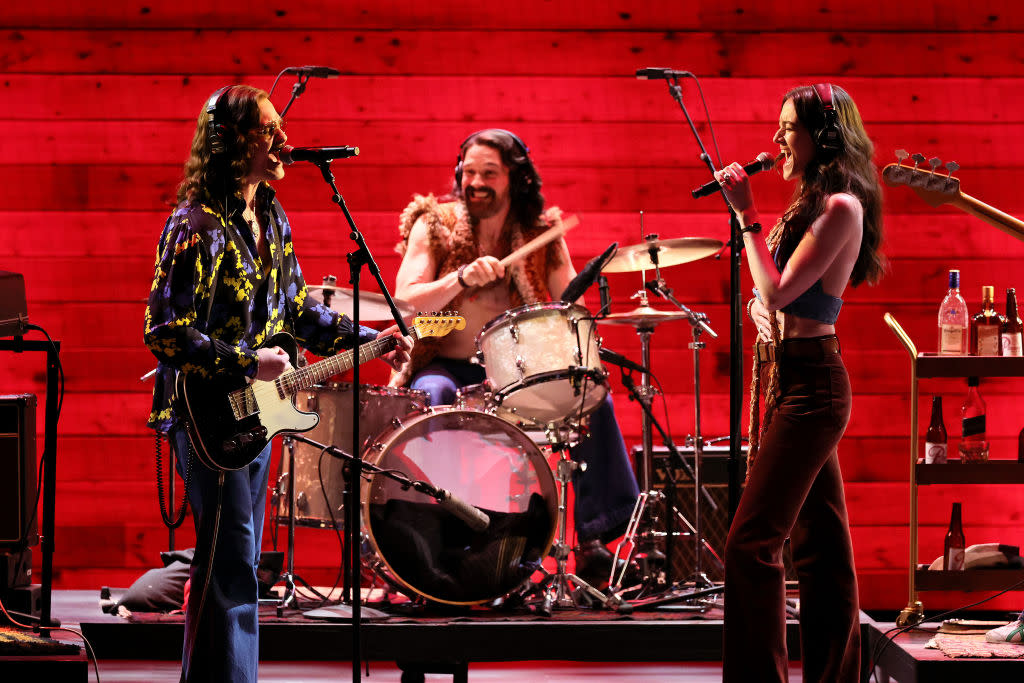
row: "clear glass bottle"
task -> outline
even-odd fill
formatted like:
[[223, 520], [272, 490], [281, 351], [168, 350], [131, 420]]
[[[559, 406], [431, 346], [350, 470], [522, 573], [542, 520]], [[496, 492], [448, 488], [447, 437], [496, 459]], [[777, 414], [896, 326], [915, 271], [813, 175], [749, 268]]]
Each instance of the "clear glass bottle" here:
[[1001, 326], [1001, 356], [1024, 356], [1022, 349], [1022, 331], [1024, 327], [1018, 315], [1017, 303], [1015, 293], [1015, 288], [1007, 288], [1006, 292], [1007, 302], [1006, 315]]
[[983, 286], [982, 310], [972, 317], [970, 328], [970, 354], [980, 356], [999, 356], [1001, 344], [1001, 330], [1006, 320], [994, 310], [994, 286]]
[[989, 460], [989, 444], [986, 438], [986, 405], [979, 392], [979, 378], [970, 376], [967, 381], [968, 385], [968, 393], [961, 407], [962, 436], [959, 447], [960, 458], [962, 463], [983, 462]]
[[955, 502], [953, 506], [949, 528], [945, 538], [944, 547], [944, 556], [943, 569], [950, 571], [963, 571], [965, 567], [965, 555], [966, 545], [961, 516], [961, 503]]
[[948, 438], [942, 414], [942, 403], [941, 396], [933, 396], [931, 417], [925, 440], [924, 463], [929, 464], [943, 464], [947, 462], [947, 450]]
[[940, 307], [938, 315], [938, 355], [966, 355], [968, 351], [968, 339], [969, 319], [966, 304], [959, 291], [960, 281], [960, 270], [950, 270], [948, 278], [949, 289]]

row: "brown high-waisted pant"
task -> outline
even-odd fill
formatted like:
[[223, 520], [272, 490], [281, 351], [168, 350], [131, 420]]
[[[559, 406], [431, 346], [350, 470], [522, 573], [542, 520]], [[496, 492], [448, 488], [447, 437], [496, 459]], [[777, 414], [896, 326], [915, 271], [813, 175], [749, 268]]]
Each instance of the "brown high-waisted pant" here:
[[860, 664], [860, 634], [857, 583], [837, 446], [849, 420], [852, 393], [836, 336], [817, 338], [784, 340], [779, 355], [771, 345], [760, 345], [762, 387], [767, 386], [768, 374], [775, 356], [780, 364], [779, 400], [761, 441], [727, 538], [725, 560], [725, 617], [723, 677], [726, 682], [763, 683], [788, 680], [782, 552], [785, 539], [790, 538], [794, 565], [799, 579], [801, 648], [804, 682], [858, 682]]

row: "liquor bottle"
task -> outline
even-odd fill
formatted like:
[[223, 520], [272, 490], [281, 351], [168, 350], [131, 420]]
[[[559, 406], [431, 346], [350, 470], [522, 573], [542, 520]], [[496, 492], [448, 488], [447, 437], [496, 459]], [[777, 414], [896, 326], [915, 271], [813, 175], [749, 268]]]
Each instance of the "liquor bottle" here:
[[958, 501], [953, 504], [951, 519], [948, 531], [945, 538], [943, 570], [952, 571], [963, 571], [965, 567], [965, 552], [966, 546], [961, 517], [961, 505]]
[[961, 462], [966, 463], [987, 461], [989, 456], [989, 445], [986, 439], [986, 405], [978, 390], [979, 382], [978, 377], [969, 377], [967, 381], [968, 385], [968, 394], [961, 407], [962, 436], [959, 448]]
[[960, 270], [950, 270], [948, 278], [949, 290], [940, 307], [938, 315], [938, 328], [939, 336], [938, 355], [965, 355], [968, 351], [968, 334], [969, 324], [966, 304], [959, 292]]
[[1000, 356], [1001, 336], [1001, 329], [1006, 320], [994, 310], [994, 286], [983, 286], [982, 310], [972, 317], [970, 329], [970, 354], [980, 356]]
[[945, 464], [947, 460], [947, 434], [942, 415], [942, 403], [941, 396], [933, 396], [931, 418], [929, 426], [926, 433], [924, 463], [929, 464]]
[[1022, 349], [1022, 331], [1024, 327], [1017, 311], [1017, 303], [1014, 288], [1006, 288], [1007, 305], [1005, 321], [1001, 326], [1001, 356], [1024, 356]]

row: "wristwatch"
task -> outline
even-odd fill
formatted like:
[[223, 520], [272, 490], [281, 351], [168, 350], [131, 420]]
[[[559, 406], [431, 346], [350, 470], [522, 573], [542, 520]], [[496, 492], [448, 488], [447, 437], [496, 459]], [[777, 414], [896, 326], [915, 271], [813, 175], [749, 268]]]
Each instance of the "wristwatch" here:
[[762, 231], [762, 226], [760, 222], [754, 222], [745, 226], [740, 230], [741, 234], [749, 232], [750, 233], [758, 233]]

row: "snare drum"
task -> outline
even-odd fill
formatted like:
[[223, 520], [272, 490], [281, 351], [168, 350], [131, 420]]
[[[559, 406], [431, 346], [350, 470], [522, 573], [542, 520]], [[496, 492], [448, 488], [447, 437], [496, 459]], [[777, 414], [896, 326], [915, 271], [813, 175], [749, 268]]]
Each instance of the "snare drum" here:
[[[321, 460], [319, 448], [295, 440], [294, 445], [295, 477], [295, 520], [297, 525], [326, 528], [340, 528], [343, 524], [342, 510], [345, 484], [343, 475], [344, 461], [326, 454]], [[352, 450], [352, 392], [350, 383], [334, 383], [315, 387], [296, 393], [295, 402], [299, 410], [319, 413], [320, 423], [307, 433], [310, 438], [348, 452]], [[377, 435], [401, 423], [401, 419], [412, 413], [421, 413], [428, 404], [426, 393], [419, 391], [375, 385], [359, 385], [360, 448]], [[274, 492], [276, 521], [280, 524], [288, 524], [288, 459], [286, 451], [281, 460]]]
[[562, 301], [521, 306], [511, 310], [486, 324], [476, 338], [477, 349], [483, 357], [488, 380], [493, 388], [495, 400], [504, 409], [522, 417], [544, 424], [583, 417], [597, 409], [607, 394], [606, 374], [599, 357], [599, 338], [595, 324], [586, 308]]
[[403, 594], [449, 604], [467, 605], [491, 601], [511, 591], [532, 574], [547, 553], [554, 538], [557, 500], [553, 476], [540, 450], [519, 428], [489, 413], [441, 407], [411, 417], [403, 425], [380, 435], [363, 453], [364, 460], [383, 469], [395, 469], [414, 479], [451, 491], [455, 496], [483, 511], [491, 521], [485, 530], [477, 532], [442, 507], [430, 496], [402, 486], [384, 475], [376, 474], [363, 484], [364, 561]]

